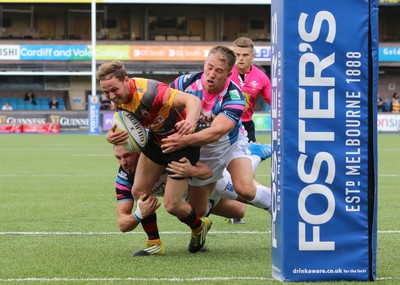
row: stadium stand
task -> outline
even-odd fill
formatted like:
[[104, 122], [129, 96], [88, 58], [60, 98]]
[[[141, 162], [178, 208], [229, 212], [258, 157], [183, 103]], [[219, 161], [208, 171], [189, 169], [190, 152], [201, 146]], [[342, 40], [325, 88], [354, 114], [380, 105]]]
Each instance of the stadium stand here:
[[[12, 106], [13, 110], [17, 111], [28, 110], [34, 110], [43, 111], [50, 110], [49, 105], [52, 96], [46, 95], [40, 95], [46, 97], [37, 97], [36, 99], [37, 103], [38, 104], [34, 105], [29, 102], [24, 101], [24, 97], [20, 95], [20, 97], [16, 97], [16, 95], [12, 96], [8, 96], [0, 95], [0, 106], [2, 106], [7, 102]], [[68, 110], [67, 105], [67, 103], [64, 97], [58, 96], [57, 95], [57, 99], [59, 103], [59, 106], [58, 110]]]

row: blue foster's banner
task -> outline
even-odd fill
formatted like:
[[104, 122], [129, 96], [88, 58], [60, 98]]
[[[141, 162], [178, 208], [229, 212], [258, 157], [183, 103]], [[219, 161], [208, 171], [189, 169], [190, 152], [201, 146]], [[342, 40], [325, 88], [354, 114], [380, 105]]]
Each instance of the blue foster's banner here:
[[100, 96], [98, 95], [88, 95], [88, 125], [88, 134], [92, 135], [96, 135], [100, 134]]
[[376, 231], [377, 195], [376, 119], [378, 55], [377, 30], [377, 1], [355, 0], [284, 0], [272, 2], [271, 42], [272, 54], [271, 72], [272, 94], [272, 144], [273, 150], [271, 180], [273, 195], [272, 218], [272, 272], [274, 278], [283, 281], [305, 281], [348, 280], [371, 281], [376, 279]]

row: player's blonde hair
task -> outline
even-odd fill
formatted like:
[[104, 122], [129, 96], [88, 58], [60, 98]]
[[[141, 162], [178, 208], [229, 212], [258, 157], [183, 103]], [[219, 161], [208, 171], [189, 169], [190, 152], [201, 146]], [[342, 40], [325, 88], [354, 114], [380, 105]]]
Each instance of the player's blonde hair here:
[[98, 69], [96, 73], [96, 78], [98, 81], [110, 79], [110, 78], [114, 77], [120, 80], [121, 81], [123, 81], [127, 75], [127, 73], [126, 69], [124, 65], [121, 61], [112, 61], [110, 62], [101, 64]]
[[236, 56], [234, 52], [229, 48], [225, 46], [214, 46], [209, 52], [209, 56], [211, 55], [215, 55], [219, 60], [227, 64], [228, 66], [228, 72], [232, 72], [231, 71], [236, 61]]

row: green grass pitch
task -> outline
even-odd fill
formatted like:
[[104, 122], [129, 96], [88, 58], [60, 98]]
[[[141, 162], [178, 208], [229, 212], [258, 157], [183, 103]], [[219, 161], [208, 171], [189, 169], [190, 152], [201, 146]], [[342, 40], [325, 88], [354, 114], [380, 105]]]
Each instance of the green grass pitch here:
[[[159, 229], [167, 250], [167, 255], [133, 258], [129, 254], [143, 246], [146, 238], [141, 228], [132, 233], [121, 234], [117, 229], [116, 220], [114, 183], [118, 164], [113, 155], [111, 146], [106, 142], [104, 135], [90, 136], [83, 134], [53, 135], [2, 135], [0, 142], [0, 284], [175, 284], [280, 284], [271, 277], [271, 245], [270, 216], [264, 211], [248, 206], [244, 224], [238, 225], [229, 224], [222, 217], [212, 216], [213, 226], [207, 238], [207, 253], [188, 254], [187, 247], [190, 237], [187, 227], [171, 216], [161, 207], [158, 212]], [[400, 230], [399, 211], [400, 193], [399, 189], [400, 135], [379, 135], [379, 198], [377, 268], [378, 284], [400, 284]], [[257, 171], [257, 180], [270, 186], [269, 161], [265, 161]], [[258, 134], [259, 142], [270, 142], [270, 136]], [[337, 282], [334, 284], [366, 284], [363, 282]], [[332, 284], [327, 281], [318, 284]]]

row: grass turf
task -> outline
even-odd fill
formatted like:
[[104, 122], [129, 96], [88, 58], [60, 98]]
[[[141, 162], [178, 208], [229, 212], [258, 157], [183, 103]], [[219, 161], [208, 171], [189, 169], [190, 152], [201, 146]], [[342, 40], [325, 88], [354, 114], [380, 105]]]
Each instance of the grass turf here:
[[[187, 227], [165, 212], [161, 207], [158, 212], [159, 226], [163, 240], [167, 248], [167, 255], [136, 258], [130, 256], [131, 252], [142, 247], [145, 241], [144, 233], [139, 229], [132, 233], [124, 234], [118, 232], [116, 224], [114, 187], [117, 164], [112, 152], [112, 148], [105, 140], [104, 136], [76, 135], [0, 135], [0, 218], [0, 245], [1, 249], [0, 268], [0, 283], [15, 283], [100, 284], [170, 284], [177, 282], [184, 284], [279, 284], [271, 276], [271, 249], [270, 218], [266, 212], [248, 205], [244, 224], [238, 225], [228, 224], [222, 217], [212, 216], [213, 226], [207, 238], [207, 252], [193, 255], [187, 252], [187, 246], [190, 236]], [[400, 193], [397, 188], [400, 156], [398, 149], [400, 136], [390, 135], [379, 135], [379, 175], [378, 256], [377, 260], [378, 284], [399, 284], [400, 280], [398, 249], [400, 244], [400, 223], [397, 218]], [[261, 164], [257, 172], [257, 180], [269, 186], [269, 160]], [[259, 142], [269, 142], [269, 135], [258, 135]], [[335, 282], [335, 284], [366, 284], [362, 282]]]

